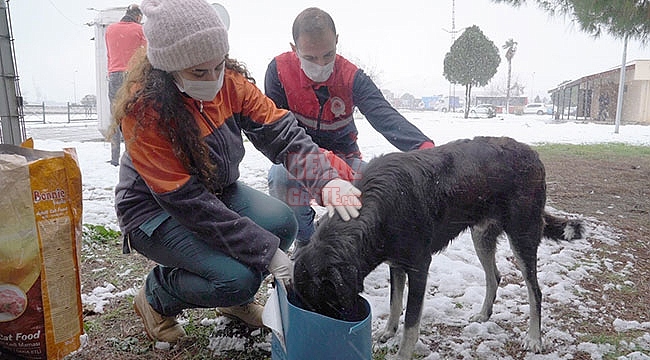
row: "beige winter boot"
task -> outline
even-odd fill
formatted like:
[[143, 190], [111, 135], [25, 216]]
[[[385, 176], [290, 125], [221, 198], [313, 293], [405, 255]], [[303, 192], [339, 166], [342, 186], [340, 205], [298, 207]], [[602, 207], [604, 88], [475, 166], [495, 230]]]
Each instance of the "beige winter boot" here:
[[221, 307], [217, 308], [223, 315], [232, 318], [239, 320], [243, 322], [250, 327], [255, 328], [259, 328], [264, 327], [262, 320], [262, 315], [264, 307], [256, 302], [253, 302], [248, 304], [237, 306], [225, 307]]
[[136, 314], [142, 318], [145, 330], [149, 338], [156, 341], [174, 343], [186, 334], [182, 326], [176, 322], [175, 317], [167, 317], [160, 314], [153, 309], [146, 299], [143, 286], [138, 292], [134, 299], [134, 307]]

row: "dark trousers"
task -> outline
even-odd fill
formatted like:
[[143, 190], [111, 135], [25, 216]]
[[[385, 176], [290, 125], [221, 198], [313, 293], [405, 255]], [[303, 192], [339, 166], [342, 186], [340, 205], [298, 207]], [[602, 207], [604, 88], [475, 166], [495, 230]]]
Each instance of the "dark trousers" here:
[[[108, 92], [111, 109], [112, 113], [112, 108], [117, 92], [121, 86], [123, 82], [125, 72], [111, 72], [109, 75], [109, 94]], [[111, 158], [110, 163], [115, 166], [119, 165], [119, 160], [121, 152], [121, 148], [122, 134], [118, 126], [111, 138]]]

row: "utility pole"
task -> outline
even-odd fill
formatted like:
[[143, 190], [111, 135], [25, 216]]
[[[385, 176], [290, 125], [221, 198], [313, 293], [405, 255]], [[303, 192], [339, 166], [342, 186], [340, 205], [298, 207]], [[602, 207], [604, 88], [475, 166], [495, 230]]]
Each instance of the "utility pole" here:
[[618, 134], [619, 132], [619, 127], [621, 119], [623, 103], [624, 99], [625, 81], [626, 63], [626, 58], [628, 39], [628, 35], [625, 35], [624, 40], [624, 47], [622, 57], [622, 62], [621, 66], [619, 83], [617, 103], [617, 107], [615, 121], [615, 133]]
[[[451, 30], [447, 30], [443, 28], [444, 31], [451, 34], [451, 45], [453, 45], [455, 41], [455, 34], [458, 32], [455, 27], [455, 0], [452, 0], [452, 11], [451, 26]], [[452, 96], [455, 96], [455, 85], [450, 82], [449, 87], [449, 92], [447, 108], [450, 111], [455, 111], [455, 103], [452, 99]], [[465, 99], [468, 101], [470, 99]], [[451, 107], [453, 103], [453, 108]]]
[[22, 98], [20, 94], [18, 83], [18, 78], [15, 65], [15, 60], [13, 44], [13, 37], [10, 24], [11, 23], [8, 5], [8, 0], [0, 0], [0, 120], [0, 132], [2, 143], [18, 145], [24, 141], [25, 134], [23, 113], [22, 112]]

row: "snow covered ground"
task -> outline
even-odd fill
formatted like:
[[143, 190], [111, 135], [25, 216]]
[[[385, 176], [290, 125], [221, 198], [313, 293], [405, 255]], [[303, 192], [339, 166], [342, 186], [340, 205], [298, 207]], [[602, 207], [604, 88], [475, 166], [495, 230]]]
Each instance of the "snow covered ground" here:
[[[528, 306], [526, 288], [514, 264], [506, 240], [497, 249], [497, 265], [504, 278], [515, 279], [508, 284], [499, 288], [492, 318], [487, 323], [471, 323], [467, 320], [480, 309], [484, 293], [483, 271], [476, 256], [468, 233], [464, 233], [442, 253], [434, 256], [430, 270], [422, 320], [422, 332], [418, 349], [425, 359], [443, 359], [452, 356], [465, 359], [504, 359], [503, 350], [510, 342], [524, 337], [528, 321]], [[618, 237], [614, 229], [594, 219], [587, 219], [589, 231], [587, 240], [559, 244], [544, 242], [539, 249], [538, 275], [543, 294], [542, 325], [547, 352], [539, 355], [527, 354], [526, 359], [573, 359], [576, 352], [586, 352], [594, 359], [601, 359], [613, 350], [611, 344], [580, 342], [581, 334], [573, 330], [560, 330], [553, 325], [564, 320], [551, 316], [553, 307], [571, 307], [591, 322], [600, 322], [599, 311], [578, 296], [586, 291], [577, 284], [595, 272], [609, 271], [607, 259], [598, 258], [592, 250], [592, 243], [616, 243]], [[529, 144], [554, 143], [588, 144], [614, 142], [650, 146], [650, 126], [630, 125], [621, 126], [619, 133], [615, 134], [613, 125], [601, 125], [576, 121], [556, 122], [548, 115], [501, 116], [491, 119], [463, 119], [461, 114], [444, 114], [436, 112], [415, 112], [403, 111], [404, 115], [439, 145], [457, 139], [478, 136], [508, 136]], [[34, 138], [36, 149], [59, 150], [64, 147], [76, 147], [83, 176], [84, 222], [118, 229], [113, 206], [113, 191], [119, 171], [107, 162], [110, 157], [110, 144], [103, 141], [94, 124], [52, 124], [48, 125], [28, 125], [27, 133]], [[388, 293], [388, 266], [382, 265], [366, 278], [364, 296], [372, 305], [373, 333], [384, 327], [389, 312]], [[650, 359], [650, 323], [640, 323], [634, 319], [617, 319], [613, 325], [622, 333], [638, 329], [643, 334], [628, 344], [630, 350], [617, 359]], [[241, 166], [241, 181], [266, 193], [266, 175], [270, 162], [247, 142], [247, 154]], [[359, 143], [366, 160], [378, 154], [397, 151], [360, 116], [356, 121], [359, 129]], [[124, 288], [84, 289], [84, 302], [94, 304], [101, 311], [102, 301], [133, 292], [126, 283]], [[228, 341], [216, 340], [212, 344], [217, 352], [242, 345], [235, 339]], [[461, 328], [459, 335], [445, 336], [448, 327]], [[551, 209], [555, 211], [571, 213], [571, 209]], [[602, 284], [604, 292], [612, 284]], [[398, 345], [395, 338], [388, 346]], [[440, 349], [429, 353], [428, 348]]]

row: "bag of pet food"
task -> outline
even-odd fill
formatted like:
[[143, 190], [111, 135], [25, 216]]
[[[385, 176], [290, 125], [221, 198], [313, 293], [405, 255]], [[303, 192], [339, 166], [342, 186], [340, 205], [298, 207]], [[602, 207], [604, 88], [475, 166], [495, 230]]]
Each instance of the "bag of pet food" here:
[[61, 151], [42, 151], [29, 148], [0, 144], [0, 354], [11, 354], [27, 359], [60, 359], [81, 347], [80, 337], [83, 333], [82, 307], [80, 288], [80, 251], [82, 227], [82, 198], [81, 175], [74, 149], [65, 149]]

